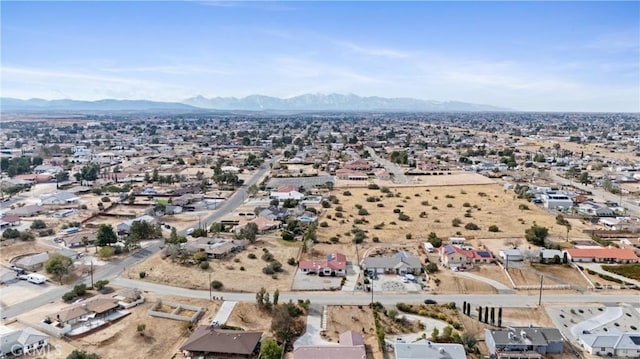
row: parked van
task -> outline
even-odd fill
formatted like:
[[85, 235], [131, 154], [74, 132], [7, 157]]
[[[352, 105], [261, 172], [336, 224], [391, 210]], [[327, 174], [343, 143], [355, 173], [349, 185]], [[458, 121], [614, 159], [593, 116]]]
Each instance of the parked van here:
[[41, 284], [45, 283], [47, 278], [43, 275], [35, 273], [33, 273], [27, 275], [27, 281], [34, 284]]

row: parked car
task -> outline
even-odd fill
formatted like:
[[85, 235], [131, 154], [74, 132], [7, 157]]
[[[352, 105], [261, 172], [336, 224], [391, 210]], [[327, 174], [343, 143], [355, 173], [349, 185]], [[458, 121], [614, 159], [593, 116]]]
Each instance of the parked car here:
[[191, 235], [195, 230], [194, 228], [190, 228], [186, 230], [186, 234], [189, 235]]
[[26, 271], [24, 269], [14, 265], [13, 266], [12, 264], [11, 269], [14, 271], [18, 274], [22, 274]]
[[437, 304], [437, 302], [435, 300], [431, 299], [425, 299], [424, 302], [424, 304]]

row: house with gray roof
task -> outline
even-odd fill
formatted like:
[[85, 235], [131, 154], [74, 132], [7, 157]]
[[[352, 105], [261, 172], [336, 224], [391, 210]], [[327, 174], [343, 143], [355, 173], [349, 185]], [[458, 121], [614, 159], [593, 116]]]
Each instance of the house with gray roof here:
[[363, 269], [371, 273], [384, 274], [384, 273], [401, 274], [420, 274], [422, 271], [422, 265], [419, 259], [413, 254], [402, 251], [392, 256], [366, 257], [362, 260], [361, 265]]
[[46, 334], [32, 328], [28, 327], [16, 330], [2, 326], [4, 327], [0, 327], [0, 358], [6, 358], [4, 357], [34, 354], [39, 353], [39, 349], [46, 347], [48, 344], [49, 336]]
[[460, 344], [436, 343], [421, 340], [413, 343], [394, 343], [394, 351], [396, 359], [414, 359], [431, 358], [454, 359], [465, 359], [467, 358], [464, 346]]
[[538, 359], [547, 354], [563, 353], [564, 347], [564, 340], [559, 330], [554, 328], [530, 327], [508, 327], [510, 328], [496, 330], [488, 329], [485, 330], [485, 341], [490, 353], [499, 359], [518, 358]]
[[58, 205], [75, 204], [79, 203], [80, 199], [76, 194], [70, 192], [62, 191], [64, 192], [59, 192], [42, 198], [40, 202], [41, 205]]
[[617, 334], [609, 333], [587, 334], [583, 334], [578, 337], [578, 342], [588, 353], [601, 356], [616, 357], [625, 357], [636, 358], [640, 357], [640, 332], [627, 332]]

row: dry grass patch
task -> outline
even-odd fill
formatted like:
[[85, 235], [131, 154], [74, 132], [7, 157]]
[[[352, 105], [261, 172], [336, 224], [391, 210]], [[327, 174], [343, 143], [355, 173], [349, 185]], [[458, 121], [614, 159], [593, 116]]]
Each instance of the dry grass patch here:
[[567, 284], [584, 289], [588, 288], [588, 284], [585, 278], [574, 268], [570, 266], [556, 265], [550, 265], [535, 263], [531, 263], [531, 266], [538, 271], [544, 274], [558, 279], [558, 281], [563, 282], [563, 284]]
[[[438, 293], [497, 293], [496, 289], [490, 285], [482, 282], [467, 278], [457, 276], [451, 271], [446, 269], [444, 270], [441, 269], [440, 271], [430, 275], [429, 286], [432, 291]], [[441, 281], [436, 286], [435, 282], [436, 277]]]
[[[333, 194], [338, 198], [339, 202], [324, 210], [320, 221], [326, 221], [329, 226], [318, 228], [318, 236], [321, 241], [327, 241], [334, 236], [344, 243], [351, 242], [353, 235], [346, 234], [354, 227], [362, 228], [368, 236], [367, 242], [372, 242], [373, 237], [378, 237], [381, 243], [405, 243], [418, 240], [423, 241], [430, 232], [434, 232], [439, 236], [444, 238], [455, 235], [482, 238], [483, 243], [496, 242], [501, 246], [505, 238], [524, 238], [524, 231], [535, 223], [550, 229], [550, 238], [566, 238], [566, 229], [556, 224], [554, 217], [543, 209], [524, 200], [518, 199], [512, 191], [505, 190], [497, 184], [484, 185], [417, 187], [392, 187], [375, 190], [363, 188], [350, 188], [351, 196], [342, 196], [342, 190], [335, 190]], [[570, 233], [571, 237], [581, 237], [580, 226], [574, 226]], [[479, 230], [465, 229], [465, 224], [473, 223], [479, 226]], [[491, 232], [487, 229], [492, 225], [498, 226], [500, 232]], [[453, 219], [459, 219], [462, 223], [455, 228], [452, 224]], [[361, 208], [365, 209], [369, 215], [357, 215]], [[520, 204], [525, 204], [530, 210], [519, 209]], [[407, 239], [407, 234], [411, 234], [411, 239]], [[522, 221], [514, 220], [521, 217]]]
[[256, 303], [238, 302], [235, 306], [226, 324], [233, 326], [240, 327], [248, 331], [263, 331], [265, 332], [264, 336], [271, 336], [271, 321], [272, 319], [271, 312], [259, 308]]
[[20, 255], [41, 253], [47, 251], [54, 251], [58, 249], [57, 247], [42, 244], [38, 242], [34, 241], [22, 242], [24, 241], [17, 241], [13, 243], [5, 246], [4, 245], [0, 247], [0, 256], [2, 263], [6, 265], [10, 265], [10, 260]]
[[[162, 259], [162, 253], [157, 253], [143, 262], [128, 270], [126, 274], [129, 278], [139, 279], [139, 272], [143, 271], [147, 274], [144, 280], [181, 287], [204, 290], [208, 289], [209, 283], [209, 273], [211, 273], [211, 280], [217, 280], [223, 283], [222, 291], [230, 291], [253, 292], [264, 286], [269, 292], [278, 289], [282, 291], [290, 290], [296, 267], [287, 264], [287, 260], [292, 257], [297, 258], [299, 250], [299, 245], [282, 245], [279, 240], [259, 240], [243, 251], [230, 258], [219, 260], [210, 260], [210, 269], [202, 270], [196, 265], [183, 265], [172, 262], [171, 258]], [[272, 275], [263, 274], [262, 269], [269, 263], [260, 258], [264, 253], [263, 249], [267, 249], [272, 254], [274, 259], [282, 263], [283, 271]], [[255, 255], [256, 259], [247, 258], [250, 253]]]

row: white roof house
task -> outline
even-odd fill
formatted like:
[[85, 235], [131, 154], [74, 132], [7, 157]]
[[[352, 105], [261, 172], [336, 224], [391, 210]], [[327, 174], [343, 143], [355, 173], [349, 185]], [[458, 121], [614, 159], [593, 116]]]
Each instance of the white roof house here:
[[428, 341], [418, 341], [420, 342], [408, 343], [394, 343], [394, 350], [396, 359], [411, 359], [434, 358], [461, 359], [466, 359], [467, 357], [463, 345], [459, 344], [433, 343]]
[[626, 332], [628, 333], [609, 334], [605, 333], [601, 334], [583, 334], [578, 337], [578, 341], [585, 349], [588, 353], [602, 356], [627, 357], [638, 358], [640, 355], [640, 332]]
[[116, 229], [118, 233], [128, 233], [133, 223], [139, 221], [143, 221], [151, 224], [155, 224], [157, 220], [153, 217], [148, 215], [143, 215], [143, 216], [132, 219], [122, 222], [118, 224]]
[[49, 336], [46, 334], [32, 328], [28, 327], [16, 330], [3, 326], [0, 330], [0, 358], [4, 358], [8, 356], [18, 356], [23, 354], [38, 353], [38, 349], [48, 345]]

